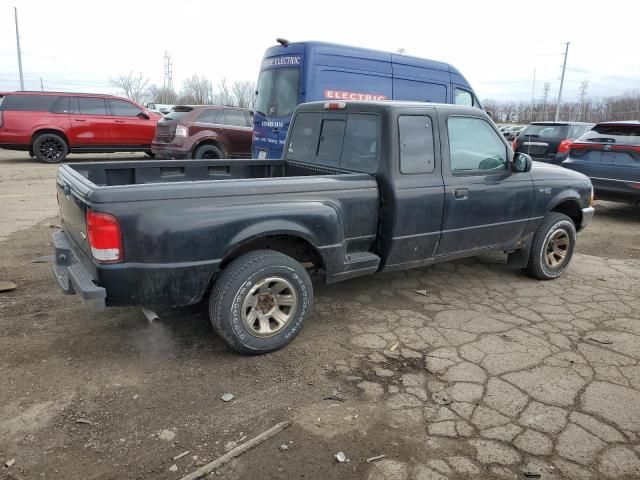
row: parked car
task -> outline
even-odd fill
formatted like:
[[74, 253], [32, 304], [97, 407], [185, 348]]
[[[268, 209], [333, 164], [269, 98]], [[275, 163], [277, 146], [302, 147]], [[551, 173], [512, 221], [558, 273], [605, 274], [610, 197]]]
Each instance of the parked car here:
[[54, 234], [55, 276], [64, 293], [78, 293], [94, 311], [113, 305], [187, 305], [199, 302], [209, 291], [209, 313], [214, 328], [231, 347], [241, 353], [256, 354], [276, 350], [291, 341], [310, 314], [313, 301], [313, 287], [306, 267], [321, 270], [328, 284], [377, 272], [408, 269], [488, 252], [507, 252], [510, 265], [523, 268], [534, 278], [545, 280], [559, 277], [570, 265], [577, 234], [592, 218], [591, 183], [586, 176], [564, 168], [532, 162], [528, 154], [513, 153], [486, 113], [478, 108], [410, 102], [316, 102], [298, 106], [281, 160], [211, 160], [85, 163], [61, 166], [58, 173], [57, 190], [63, 231]]
[[160, 158], [171, 158], [178, 159], [191, 158], [200, 159], [247, 158], [251, 156], [252, 129], [251, 110], [233, 107], [213, 106], [176, 106], [165, 117], [158, 122], [152, 148], [152, 153]]
[[154, 135], [156, 122], [162, 116], [150, 112], [130, 100], [108, 95], [44, 92], [20, 92], [4, 93], [0, 107], [0, 148], [27, 151], [33, 156], [46, 163], [57, 163], [65, 160], [68, 153], [150, 152], [150, 145]]
[[516, 137], [513, 143], [513, 151], [527, 153], [535, 160], [559, 165], [567, 158], [570, 146], [573, 140], [578, 138], [591, 128], [594, 124], [590, 123], [576, 122], [532, 122]]
[[568, 158], [562, 163], [564, 167], [581, 172], [591, 178], [595, 191], [595, 196], [600, 199], [633, 203], [640, 206], [640, 122], [634, 121], [604, 122], [596, 125], [571, 145]]
[[511, 141], [515, 139], [518, 135], [525, 127], [526, 126], [516, 125], [514, 126], [510, 126], [508, 127], [502, 132], [504, 136], [507, 141]]
[[279, 159], [282, 155], [288, 129], [294, 109], [300, 103], [328, 100], [406, 100], [482, 107], [469, 83], [455, 67], [447, 63], [388, 52], [321, 42], [289, 42], [283, 39], [277, 39], [279, 44], [266, 49], [259, 71], [254, 121], [253, 158]]

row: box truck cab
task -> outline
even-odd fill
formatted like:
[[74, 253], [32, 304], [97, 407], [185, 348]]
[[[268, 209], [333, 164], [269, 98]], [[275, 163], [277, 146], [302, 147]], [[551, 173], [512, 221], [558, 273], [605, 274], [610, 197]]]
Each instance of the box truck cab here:
[[257, 83], [253, 135], [253, 158], [272, 159], [280, 158], [293, 111], [298, 104], [326, 99], [331, 100], [407, 100], [481, 107], [472, 88], [459, 71], [449, 64], [431, 60], [373, 50], [319, 42], [290, 43], [278, 38], [279, 45], [267, 49], [263, 58]]

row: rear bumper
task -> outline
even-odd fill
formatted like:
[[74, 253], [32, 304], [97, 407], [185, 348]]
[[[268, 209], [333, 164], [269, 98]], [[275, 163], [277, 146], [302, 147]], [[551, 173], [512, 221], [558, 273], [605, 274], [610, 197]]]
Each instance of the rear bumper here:
[[160, 143], [154, 142], [151, 146], [151, 152], [158, 158], [165, 159], [186, 159], [191, 157], [191, 142], [187, 145], [179, 145], [171, 143]]
[[72, 250], [68, 240], [64, 232], [60, 231], [53, 234], [53, 242], [55, 253], [55, 259], [53, 265], [53, 270], [54, 276], [59, 286], [65, 294], [76, 294], [80, 296], [87, 306], [90, 311], [97, 312], [105, 310], [106, 289], [98, 286], [94, 283], [94, 279], [90, 273], [80, 262]]

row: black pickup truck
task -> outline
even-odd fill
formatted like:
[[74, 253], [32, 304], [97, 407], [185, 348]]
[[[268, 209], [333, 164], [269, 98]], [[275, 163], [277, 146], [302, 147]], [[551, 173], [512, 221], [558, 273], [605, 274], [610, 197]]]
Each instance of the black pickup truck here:
[[65, 293], [80, 295], [93, 310], [119, 305], [174, 306], [194, 304], [209, 296], [209, 313], [214, 328], [235, 351], [253, 354], [276, 350], [289, 342], [299, 331], [312, 309], [313, 289], [308, 271], [315, 270], [329, 283], [378, 272], [412, 268], [489, 252], [505, 252], [511, 264], [524, 269], [539, 280], [556, 278], [568, 268], [575, 246], [576, 234], [593, 216], [591, 183], [585, 175], [555, 166], [533, 162], [526, 154], [514, 154], [483, 110], [458, 106], [402, 102], [319, 102], [300, 105], [294, 116], [281, 160], [208, 160], [81, 163], [59, 167], [57, 188], [63, 231], [54, 234], [55, 276]]

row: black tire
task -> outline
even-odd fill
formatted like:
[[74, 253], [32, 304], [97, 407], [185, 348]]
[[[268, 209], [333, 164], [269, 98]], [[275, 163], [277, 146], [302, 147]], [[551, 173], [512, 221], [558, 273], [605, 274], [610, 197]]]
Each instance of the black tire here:
[[[540, 226], [533, 236], [532, 246], [526, 271], [530, 276], [542, 280], [549, 280], [557, 278], [564, 273], [570, 264], [576, 243], [576, 228], [573, 222], [567, 215], [556, 212], [551, 212], [545, 216]], [[558, 255], [553, 252], [559, 250], [564, 252], [564, 256], [560, 261]], [[551, 264], [554, 257], [559, 263], [555, 265]], [[566, 246], [563, 244], [566, 239]], [[563, 245], [560, 249], [561, 241]], [[550, 262], [548, 257], [552, 257]]]
[[198, 147], [195, 151], [193, 157], [195, 159], [221, 159], [225, 158], [224, 152], [217, 146], [212, 144], [205, 144]]
[[33, 143], [32, 149], [36, 158], [42, 162], [47, 163], [58, 163], [64, 161], [68, 153], [68, 147], [66, 141], [60, 136], [55, 134], [45, 133], [37, 136]]
[[[241, 255], [230, 263], [223, 271], [215, 283], [209, 300], [209, 316], [214, 329], [229, 346], [238, 353], [249, 355], [261, 354], [277, 350], [289, 343], [299, 332], [311, 311], [313, 300], [313, 289], [311, 280], [306, 270], [299, 262], [284, 254], [270, 250], [258, 250]], [[260, 285], [268, 287], [274, 283], [278, 289], [278, 281], [266, 282], [273, 278], [281, 279], [293, 289], [287, 296], [296, 299], [295, 307], [288, 307], [289, 320], [273, 333], [266, 333], [262, 336], [255, 330], [262, 327], [263, 322], [255, 318], [253, 328], [250, 324], [248, 311], [258, 311], [262, 297]], [[249, 303], [254, 302], [255, 308], [244, 309], [245, 302]], [[266, 322], [269, 326], [276, 325], [274, 318], [268, 318]], [[280, 307], [276, 304], [270, 308], [287, 310], [285, 306]], [[261, 310], [264, 319], [267, 315]]]

